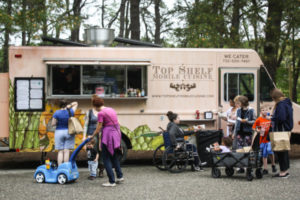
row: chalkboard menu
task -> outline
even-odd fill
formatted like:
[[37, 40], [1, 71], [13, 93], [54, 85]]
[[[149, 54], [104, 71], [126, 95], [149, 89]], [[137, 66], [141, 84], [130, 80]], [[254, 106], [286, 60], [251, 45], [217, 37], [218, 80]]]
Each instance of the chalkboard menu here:
[[44, 94], [45, 86], [45, 79], [43, 78], [15, 78], [14, 82], [15, 90], [15, 111], [44, 111], [45, 107], [45, 92]]

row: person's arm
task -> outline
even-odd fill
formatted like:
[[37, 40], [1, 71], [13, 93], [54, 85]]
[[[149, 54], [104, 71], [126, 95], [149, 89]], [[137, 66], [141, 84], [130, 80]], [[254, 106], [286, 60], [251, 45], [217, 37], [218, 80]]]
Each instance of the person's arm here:
[[69, 109], [72, 109], [74, 112], [74, 114], [78, 106], [78, 102], [73, 102], [67, 105], [68, 110]]
[[89, 111], [87, 111], [85, 116], [85, 120], [83, 134], [83, 141], [86, 139], [88, 127], [89, 121]]
[[90, 138], [94, 138], [92, 137], [96, 136], [97, 133], [98, 135], [101, 130], [103, 122], [102, 124], [102, 122], [98, 122], [97, 125], [97, 126], [93, 134], [93, 135], [87, 137]]
[[252, 111], [252, 118], [251, 119], [253, 120], [247, 120], [246, 123], [250, 125], [253, 125], [256, 119], [256, 115], [254, 109]]
[[176, 136], [177, 128], [176, 130], [176, 125], [172, 125], [170, 128], [169, 132], [168, 130], [170, 140], [172, 145], [173, 146], [177, 146]]
[[99, 153], [97, 153], [96, 156], [95, 161], [94, 159], [95, 162], [98, 161], [99, 157]]
[[52, 126], [56, 126], [57, 122], [58, 121], [54, 118], [52, 118], [51, 126], [52, 124]]
[[57, 116], [57, 112], [56, 111], [53, 115], [51, 123], [52, 126], [56, 126], [57, 122], [57, 118], [56, 120]]

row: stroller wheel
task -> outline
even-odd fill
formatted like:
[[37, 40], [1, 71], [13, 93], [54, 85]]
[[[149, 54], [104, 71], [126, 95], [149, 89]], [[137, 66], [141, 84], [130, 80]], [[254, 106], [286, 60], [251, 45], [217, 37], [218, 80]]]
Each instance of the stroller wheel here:
[[258, 179], [264, 178], [263, 177], [262, 168], [257, 168], [255, 172], [257, 180]]
[[254, 177], [253, 177], [252, 173], [252, 169], [247, 169], [246, 177], [248, 181], [252, 181]]
[[225, 172], [228, 177], [229, 177], [233, 176], [234, 172], [234, 170], [235, 169], [231, 168], [226, 167]]
[[212, 177], [215, 178], [219, 178], [221, 176], [221, 172], [220, 169], [219, 169], [215, 167], [213, 167], [212, 170]]

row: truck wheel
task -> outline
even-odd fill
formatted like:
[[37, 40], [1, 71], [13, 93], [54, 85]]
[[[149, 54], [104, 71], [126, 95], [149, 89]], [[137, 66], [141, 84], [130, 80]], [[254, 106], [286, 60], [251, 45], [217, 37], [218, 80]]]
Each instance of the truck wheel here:
[[40, 172], [36, 174], [35, 179], [37, 183], [44, 183], [45, 181], [45, 177], [43, 173]]
[[124, 163], [124, 161], [125, 161], [127, 157], [127, 153], [128, 149], [125, 142], [124, 143], [123, 139], [121, 139], [122, 154], [123, 155], [118, 155], [118, 158], [120, 162], [120, 164]]
[[59, 184], [65, 184], [67, 181], [67, 176], [64, 174], [59, 174], [57, 180]]

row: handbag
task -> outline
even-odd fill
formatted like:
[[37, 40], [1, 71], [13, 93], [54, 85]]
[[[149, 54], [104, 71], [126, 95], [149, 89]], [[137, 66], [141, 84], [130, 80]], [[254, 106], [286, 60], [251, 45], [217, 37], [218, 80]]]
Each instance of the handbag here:
[[[120, 147], [114, 150], [115, 152], [116, 153], [122, 156], [123, 156], [124, 151], [123, 153], [123, 151], [122, 144], [120, 141]], [[113, 121], [110, 117], [106, 112], [103, 112], [110, 120], [112, 123], [114, 127], [121, 136], [120, 129], [117, 128]], [[122, 139], [122, 136], [121, 137]]]
[[[281, 132], [276, 131], [274, 132], [270, 132], [270, 139], [273, 152], [274, 151], [286, 151], [291, 149], [290, 144], [290, 140], [291, 132], [289, 131], [283, 131]], [[284, 130], [284, 128], [282, 129]]]
[[83, 132], [83, 129], [81, 124], [79, 120], [73, 116], [71, 114], [70, 109], [67, 109], [69, 114], [68, 125], [68, 132], [70, 135], [77, 134]]

